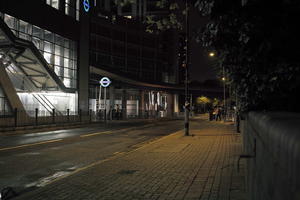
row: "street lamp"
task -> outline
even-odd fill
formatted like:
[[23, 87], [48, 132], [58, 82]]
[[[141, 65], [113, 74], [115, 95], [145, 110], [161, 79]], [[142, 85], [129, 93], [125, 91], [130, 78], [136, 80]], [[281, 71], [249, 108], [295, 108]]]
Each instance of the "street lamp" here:
[[210, 52], [209, 55], [210, 57], [214, 57], [215, 55], [215, 53], [214, 52]]
[[191, 105], [189, 105], [188, 96], [188, 67], [189, 63], [188, 54], [188, 39], [189, 35], [188, 12], [188, 0], [185, 1], [186, 11], [185, 19], [186, 23], [186, 35], [185, 39], [186, 47], [185, 69], [185, 106], [184, 104], [185, 112], [185, 120], [184, 124], [185, 136], [189, 136], [189, 109]]
[[226, 113], [226, 95], [225, 80], [226, 82], [225, 74], [225, 70], [223, 65], [222, 67], [223, 75], [222, 79], [223, 83], [223, 91], [224, 105], [224, 121], [225, 123]]

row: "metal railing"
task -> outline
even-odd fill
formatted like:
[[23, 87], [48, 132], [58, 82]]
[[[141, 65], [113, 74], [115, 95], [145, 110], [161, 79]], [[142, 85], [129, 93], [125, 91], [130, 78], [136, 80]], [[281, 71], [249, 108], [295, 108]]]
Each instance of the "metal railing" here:
[[28, 111], [15, 109], [13, 110], [12, 114], [0, 117], [0, 128], [7, 128], [22, 127], [31, 126], [54, 125], [67, 124], [82, 123], [86, 123], [105, 122], [111, 120], [121, 120], [133, 118], [136, 119], [154, 119], [166, 117], [166, 114], [161, 114], [161, 112], [150, 111], [142, 111], [144, 112], [139, 111], [139, 115], [132, 116], [122, 112], [122, 111], [118, 112], [114, 112], [110, 113], [109, 111], [105, 112], [105, 110], [97, 111], [88, 110], [90, 111], [83, 111], [79, 110], [75, 112], [71, 111], [68, 109], [65, 111], [58, 111], [54, 109], [50, 111], [46, 110], [41, 110], [37, 109]]

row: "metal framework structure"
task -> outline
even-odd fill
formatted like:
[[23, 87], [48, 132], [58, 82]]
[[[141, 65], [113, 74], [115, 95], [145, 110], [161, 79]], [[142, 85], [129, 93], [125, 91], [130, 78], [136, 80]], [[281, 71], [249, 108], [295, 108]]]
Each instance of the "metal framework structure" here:
[[26, 82], [26, 90], [29, 92], [52, 91], [75, 92], [75, 89], [67, 88], [65, 86], [55, 73], [39, 51], [32, 42], [21, 39], [16, 37], [12, 32], [8, 26], [0, 19], [0, 61], [7, 71], [12, 75], [14, 80]]

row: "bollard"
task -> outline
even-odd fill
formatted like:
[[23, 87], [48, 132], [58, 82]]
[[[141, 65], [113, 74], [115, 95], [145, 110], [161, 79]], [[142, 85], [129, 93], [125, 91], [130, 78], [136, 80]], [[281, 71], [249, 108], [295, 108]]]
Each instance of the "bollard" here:
[[67, 109], [67, 120], [69, 123], [70, 119], [70, 111], [71, 110]]
[[92, 109], [90, 109], [89, 112], [89, 120], [91, 124], [92, 121]]
[[79, 118], [79, 122], [82, 122], [82, 113], [80, 108], [78, 112]]
[[38, 123], [38, 108], [36, 108], [35, 111], [35, 124], [37, 127]]
[[53, 107], [52, 112], [52, 122], [54, 125], [55, 121], [55, 109]]
[[237, 112], [236, 119], [236, 132], [239, 133], [240, 133], [240, 117], [238, 113]]
[[16, 107], [14, 110], [14, 124], [16, 128], [17, 126], [17, 125], [18, 119], [17, 121], [18, 114], [18, 110]]

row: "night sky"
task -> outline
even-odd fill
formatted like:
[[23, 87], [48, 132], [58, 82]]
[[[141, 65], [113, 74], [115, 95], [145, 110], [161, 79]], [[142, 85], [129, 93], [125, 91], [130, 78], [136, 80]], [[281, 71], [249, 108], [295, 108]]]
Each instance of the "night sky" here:
[[[190, 44], [191, 52], [191, 57], [190, 76], [191, 80], [196, 80], [202, 82], [209, 79], [216, 79], [216, 70], [214, 66], [214, 59], [208, 56], [208, 54], [201, 46], [201, 44], [196, 42], [194, 37]], [[190, 28], [190, 36], [194, 36], [195, 32], [196, 29], [204, 25], [205, 25], [206, 21], [205, 18], [200, 15], [198, 11], [194, 8], [192, 8], [190, 12], [189, 18], [190, 22], [189, 26]]]

